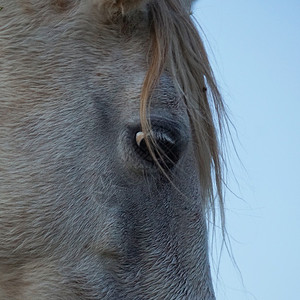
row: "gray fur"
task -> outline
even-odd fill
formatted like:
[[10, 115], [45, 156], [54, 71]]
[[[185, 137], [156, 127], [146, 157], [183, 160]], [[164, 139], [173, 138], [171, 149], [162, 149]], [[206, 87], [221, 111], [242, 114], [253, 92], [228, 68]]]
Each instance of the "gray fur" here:
[[[127, 140], [127, 127], [139, 121], [139, 96], [146, 71], [149, 45], [149, 32], [147, 16], [143, 8], [130, 13], [132, 27], [124, 32], [120, 22], [108, 23], [102, 19], [101, 5], [95, 8], [94, 1], [71, 1], [70, 7], [62, 11], [50, 6], [51, 1], [1, 0], [0, 23], [0, 284], [0, 299], [22, 300], [131, 299], [185, 299], [214, 300], [208, 257], [206, 222], [191, 139], [172, 175], [172, 184], [155, 168], [137, 159]], [[182, 135], [192, 135], [185, 106], [177, 95], [171, 78], [164, 72], [153, 96], [151, 113], [165, 119], [172, 119], [182, 125]]]

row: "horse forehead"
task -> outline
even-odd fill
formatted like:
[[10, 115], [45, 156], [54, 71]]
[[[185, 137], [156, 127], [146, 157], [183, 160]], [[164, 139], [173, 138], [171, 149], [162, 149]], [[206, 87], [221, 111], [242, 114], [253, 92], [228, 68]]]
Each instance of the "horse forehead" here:
[[147, 4], [149, 0], [87, 0], [81, 1], [83, 0], [11, 0], [9, 5], [13, 5], [21, 9], [26, 13], [32, 14], [37, 12], [40, 13], [44, 11], [57, 13], [61, 14], [74, 8], [79, 8], [85, 10], [90, 10], [94, 13], [97, 12], [99, 17], [102, 21], [106, 21], [114, 14], [125, 13], [124, 9], [127, 7], [132, 16], [132, 12], [143, 11], [147, 11]]
[[[4, 27], [2, 40], [4, 49], [12, 46], [16, 51], [13, 53], [4, 52], [2, 56], [15, 54], [26, 46], [27, 50], [26, 61], [33, 61], [37, 55], [42, 54], [43, 57], [63, 58], [65, 63], [69, 62], [76, 63], [75, 60], [81, 65], [88, 64], [97, 66], [98, 70], [98, 75], [113, 75], [121, 78], [126, 71], [126, 76], [146, 69], [146, 59], [149, 49], [149, 30], [146, 18], [143, 23], [138, 25], [133, 35], [127, 35], [122, 32], [122, 24], [103, 24], [100, 18], [101, 12], [98, 10], [92, 10], [92, 0], [88, 0], [81, 4], [81, 1], [73, 0], [13, 0], [3, 8], [2, 20]], [[53, 13], [51, 7], [60, 7], [66, 10], [70, 2], [77, 7], [66, 14]], [[16, 60], [24, 61], [23, 57], [17, 57]], [[52, 65], [57, 66], [57, 62], [53, 60]], [[31, 63], [30, 68], [34, 69], [35, 65]], [[41, 11], [37, 10], [41, 7]], [[31, 55], [34, 51], [35, 55]]]
[[2, 22], [6, 32], [17, 35], [20, 39], [30, 35], [44, 41], [49, 38], [53, 39], [58, 34], [69, 43], [71, 41], [67, 35], [77, 38], [71, 42], [75, 42], [85, 41], [92, 47], [98, 47], [98, 49], [106, 49], [106, 54], [117, 54], [121, 44], [128, 55], [139, 53], [134, 45], [135, 43], [143, 52], [146, 48], [141, 46], [141, 44], [145, 45], [145, 39], [149, 40], [149, 22], [147, 12], [138, 10], [133, 13], [130, 17], [130, 21], [126, 24], [121, 21], [122, 17], [118, 17], [115, 24], [112, 22], [107, 22], [107, 17], [103, 18], [103, 14], [107, 12], [104, 7], [95, 3], [106, 2], [103, 0], [87, 0], [83, 1], [77, 0], [13, 0], [5, 5], [1, 14], [0, 27]]
[[14, 5], [20, 9], [22, 9], [24, 13], [32, 14], [36, 12], [37, 10], [46, 9], [52, 9], [57, 12], [62, 12], [70, 8], [80, 1], [74, 0], [10, 0], [9, 3], [5, 4], [4, 8], [6, 8], [8, 4], [10, 5]]

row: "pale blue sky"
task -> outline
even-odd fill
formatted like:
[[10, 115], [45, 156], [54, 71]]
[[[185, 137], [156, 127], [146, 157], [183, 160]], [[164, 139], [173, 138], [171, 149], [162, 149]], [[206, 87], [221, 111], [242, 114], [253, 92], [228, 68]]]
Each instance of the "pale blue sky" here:
[[300, 300], [300, 174], [300, 115], [300, 0], [251, 0], [199, 0], [194, 7], [194, 14], [204, 31], [211, 49], [210, 53], [215, 73], [237, 129], [240, 141], [235, 141], [245, 171], [235, 158], [232, 164], [239, 186], [234, 181], [231, 176], [230, 186], [243, 200], [237, 198], [227, 192], [227, 216], [228, 230], [232, 238], [233, 251], [244, 280], [244, 287], [237, 272], [225, 253], [222, 258], [220, 274], [217, 289], [218, 300], [242, 300], [246, 299], [269, 300]]

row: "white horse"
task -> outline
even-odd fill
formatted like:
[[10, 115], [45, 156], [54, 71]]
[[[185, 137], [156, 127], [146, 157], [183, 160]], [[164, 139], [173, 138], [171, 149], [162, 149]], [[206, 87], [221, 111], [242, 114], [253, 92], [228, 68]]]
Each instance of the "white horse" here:
[[190, 0], [0, 0], [0, 298], [13, 300], [140, 299], [189, 299], [210, 300], [215, 299], [211, 281], [207, 240], [207, 215], [215, 210], [215, 199], [217, 194], [223, 217], [221, 152], [217, 134], [227, 119], [201, 39], [190, 18]]

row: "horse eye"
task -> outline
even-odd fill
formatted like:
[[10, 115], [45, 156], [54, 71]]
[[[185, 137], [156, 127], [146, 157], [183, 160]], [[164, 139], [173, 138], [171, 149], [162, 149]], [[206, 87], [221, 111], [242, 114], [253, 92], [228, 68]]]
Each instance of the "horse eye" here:
[[184, 134], [179, 130], [177, 126], [173, 124], [171, 125], [167, 122], [159, 120], [152, 120], [151, 123], [152, 124], [151, 137], [149, 135], [149, 141], [152, 146], [153, 154], [149, 149], [145, 139], [146, 137], [144, 133], [140, 131], [136, 132], [134, 136], [134, 140], [133, 147], [135, 151], [142, 160], [152, 163], [159, 163], [162, 168], [169, 169], [175, 166], [179, 160], [186, 147], [187, 141]]

